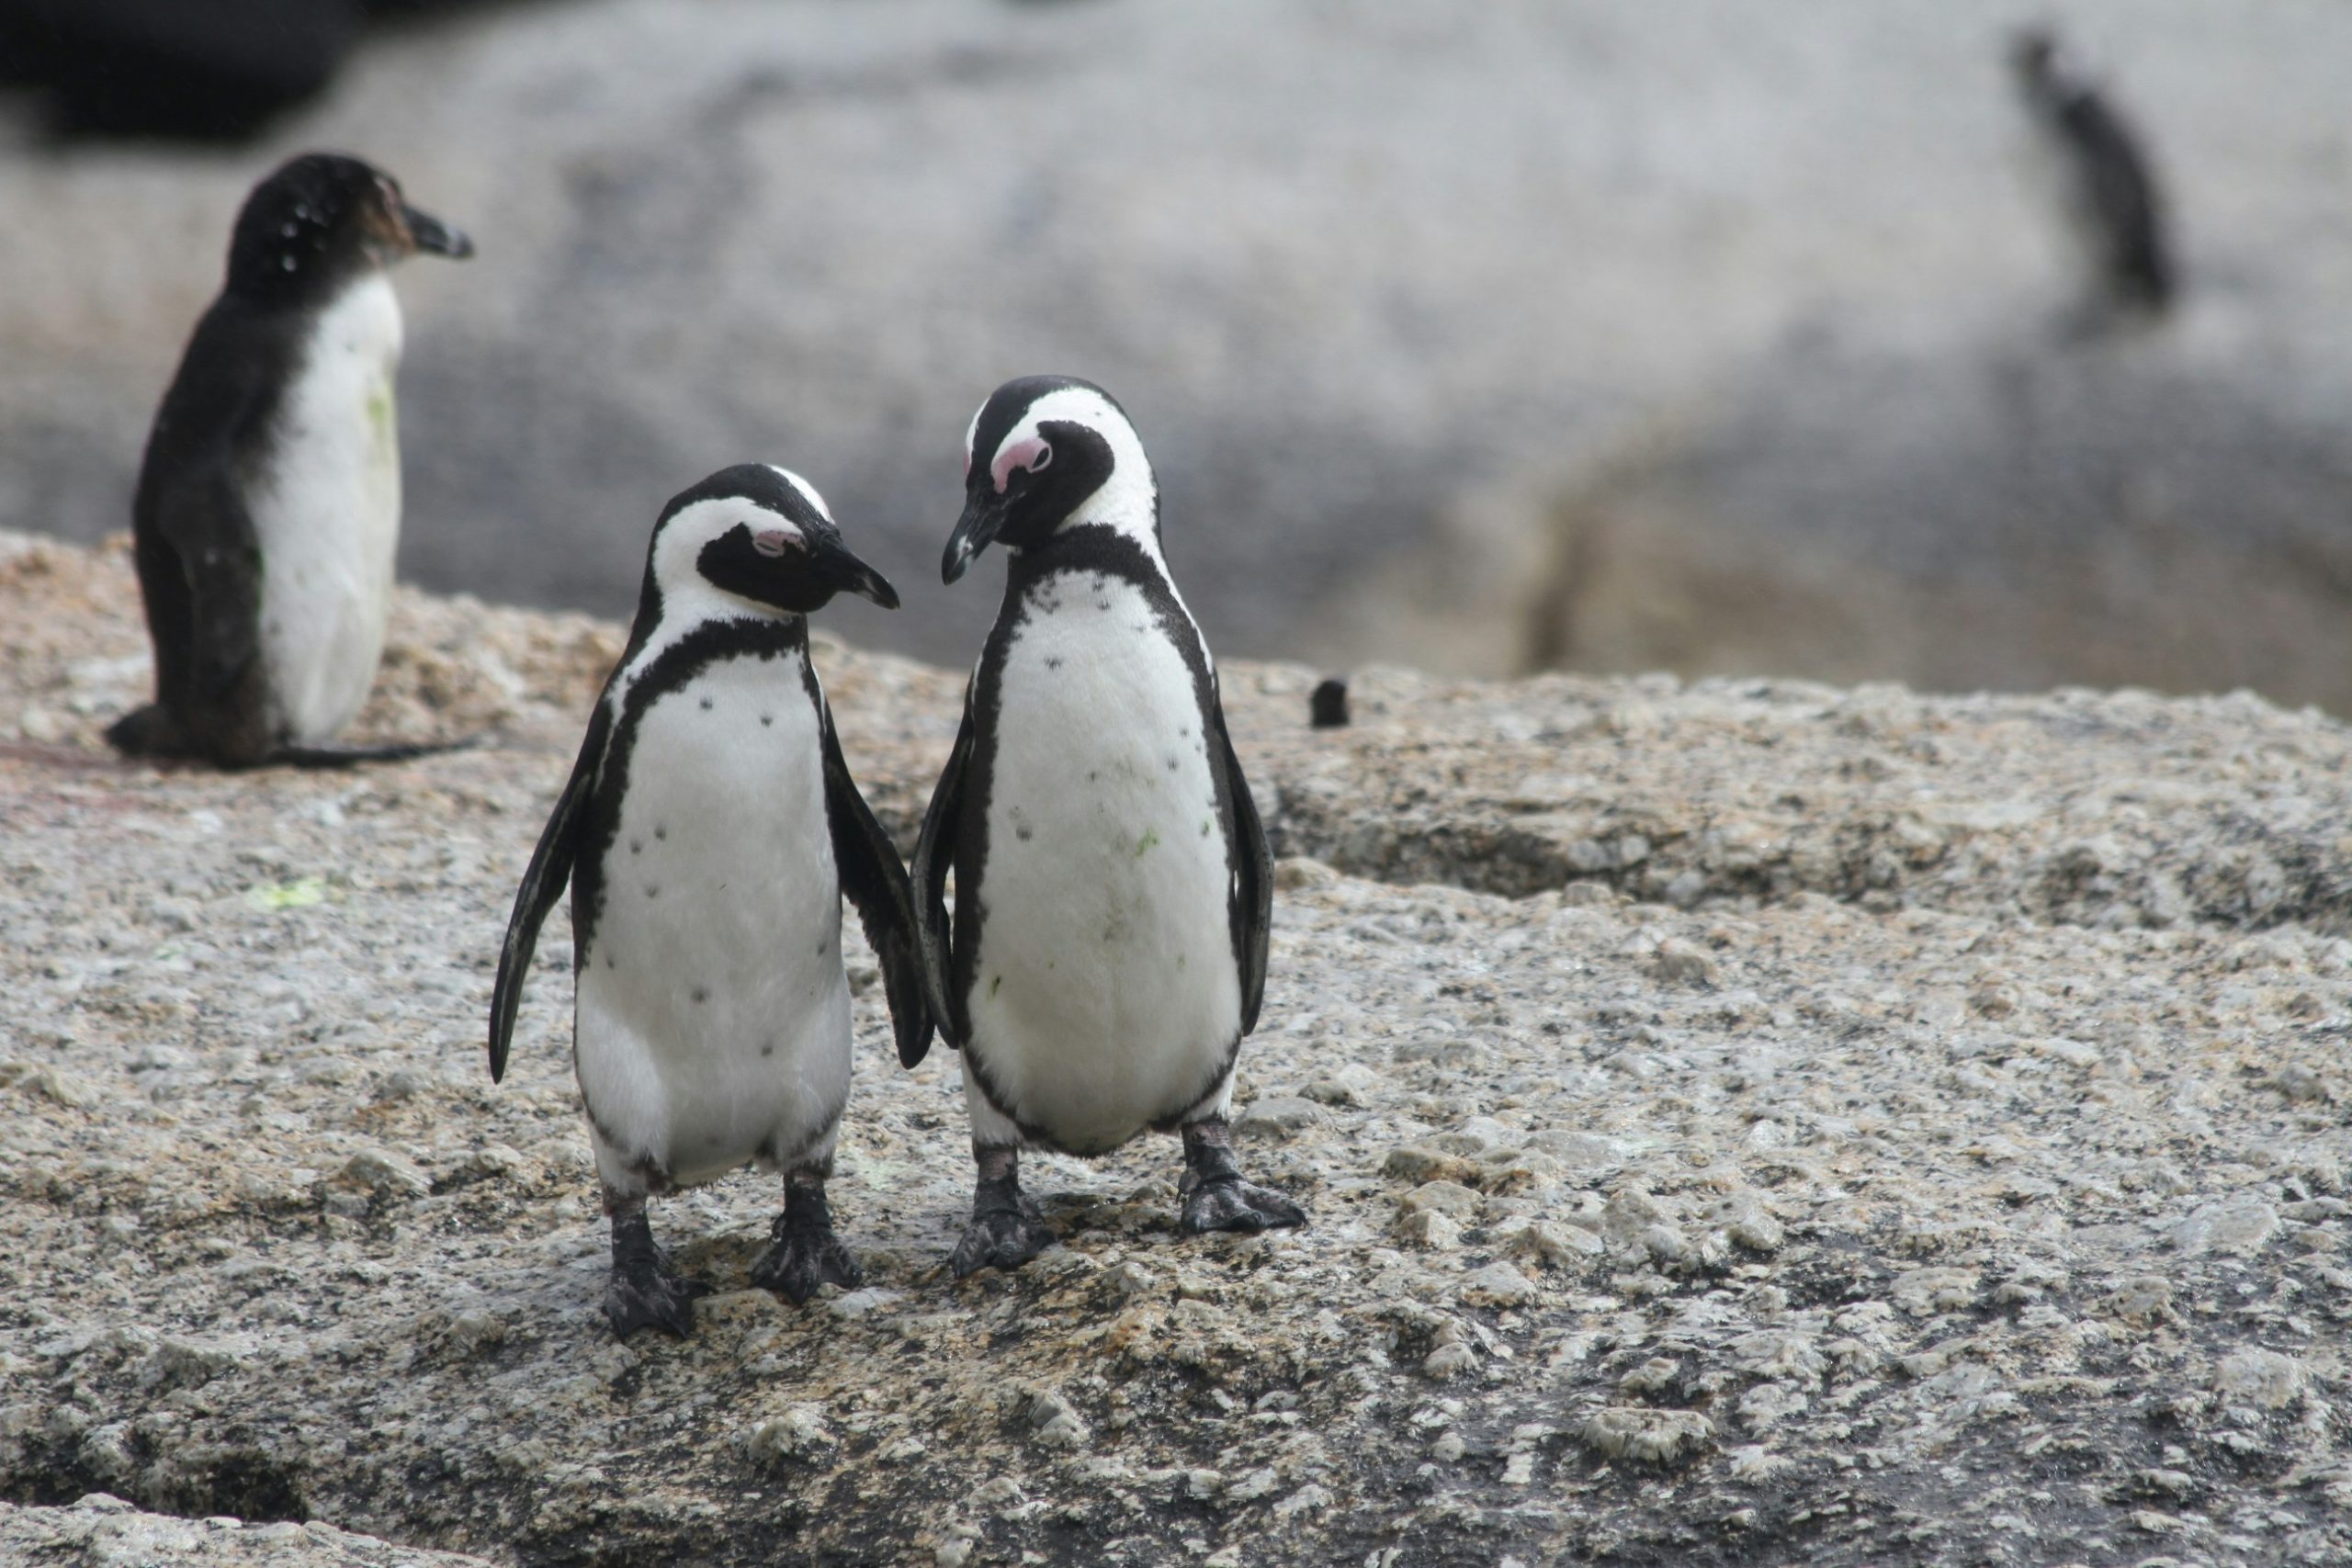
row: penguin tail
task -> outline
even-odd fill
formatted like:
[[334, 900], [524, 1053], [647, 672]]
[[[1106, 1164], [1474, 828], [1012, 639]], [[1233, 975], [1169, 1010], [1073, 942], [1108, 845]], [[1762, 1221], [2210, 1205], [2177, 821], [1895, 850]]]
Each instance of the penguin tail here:
[[372, 746], [290, 746], [278, 749], [265, 760], [269, 763], [304, 769], [343, 770], [372, 763], [394, 762], [470, 750], [481, 744], [484, 738], [477, 734], [452, 741], [424, 743], [398, 743]]

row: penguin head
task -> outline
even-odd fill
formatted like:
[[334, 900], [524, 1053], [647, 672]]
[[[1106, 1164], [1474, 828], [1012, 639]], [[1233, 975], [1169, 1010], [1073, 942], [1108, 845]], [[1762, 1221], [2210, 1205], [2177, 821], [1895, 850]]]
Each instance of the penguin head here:
[[1038, 547], [1067, 527], [1078, 525], [1105, 526], [1135, 537], [1157, 553], [1159, 545], [1158, 485], [1137, 434], [1121, 406], [1102, 388], [1072, 377], [1037, 376], [1011, 380], [994, 391], [976, 414], [966, 434], [966, 504], [943, 557], [943, 581], [952, 584], [988, 544], [998, 541], [1015, 552]]
[[361, 160], [339, 154], [312, 152], [293, 158], [254, 186], [239, 213], [231, 245], [228, 273], [229, 292], [267, 301], [325, 299], [353, 279], [422, 251], [460, 259], [473, 254], [472, 243], [462, 231], [407, 204], [394, 178]]
[[672, 499], [657, 522], [649, 555], [647, 601], [696, 617], [810, 614], [844, 590], [892, 610], [899, 599], [888, 581], [847, 549], [822, 498], [807, 481], [786, 468], [748, 463], [722, 469]]
[[2032, 26], [2018, 29], [2009, 39], [2009, 62], [2020, 85], [2030, 94], [2047, 88], [2060, 79], [2072, 74], [2062, 44], [2053, 31], [2043, 26]]

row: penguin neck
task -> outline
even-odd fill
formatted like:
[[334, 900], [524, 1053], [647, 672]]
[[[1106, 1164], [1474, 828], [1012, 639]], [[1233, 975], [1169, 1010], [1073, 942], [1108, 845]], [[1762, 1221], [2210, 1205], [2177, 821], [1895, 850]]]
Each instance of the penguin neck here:
[[260, 310], [322, 310], [335, 303], [354, 288], [374, 283], [390, 288], [387, 269], [362, 256], [343, 255], [322, 249], [283, 248], [256, 255], [233, 251], [222, 291]]
[[1197, 648], [1204, 668], [1214, 669], [1205, 642], [1159, 550], [1156, 537], [1101, 525], [1067, 525], [1042, 547], [1011, 555], [999, 622], [999, 630], [1041, 614], [1051, 615], [1057, 595], [1033, 593], [1046, 579], [1069, 574], [1097, 574], [1124, 579], [1162, 606], [1164, 630], [1181, 645], [1187, 642]]
[[756, 605], [698, 582], [670, 587], [667, 592], [649, 581], [629, 647], [622, 659], [623, 685], [634, 684], [683, 649], [691, 649], [695, 660], [736, 654], [768, 656], [806, 650], [808, 620], [803, 615]]
[[1084, 501], [1044, 540], [1033, 546], [1008, 549], [1009, 557], [1028, 569], [1014, 574], [1031, 577], [1055, 570], [1057, 562], [1066, 558], [1096, 556], [1108, 537], [1114, 537], [1148, 560], [1159, 578], [1170, 579], [1161, 545], [1156, 479], [1146, 467], [1137, 478], [1124, 467]]

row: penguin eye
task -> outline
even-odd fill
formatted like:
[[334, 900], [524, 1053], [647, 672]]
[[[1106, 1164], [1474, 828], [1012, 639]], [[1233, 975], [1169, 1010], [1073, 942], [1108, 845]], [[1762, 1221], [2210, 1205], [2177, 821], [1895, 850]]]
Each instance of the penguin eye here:
[[1040, 443], [1028, 466], [1029, 471], [1034, 473], [1041, 471], [1048, 467], [1053, 457], [1053, 450], [1050, 445]]

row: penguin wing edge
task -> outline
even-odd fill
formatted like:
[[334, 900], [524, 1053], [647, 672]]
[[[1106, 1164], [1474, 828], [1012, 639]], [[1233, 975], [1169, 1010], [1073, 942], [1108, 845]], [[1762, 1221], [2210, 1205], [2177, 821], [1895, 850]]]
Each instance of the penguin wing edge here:
[[918, 916], [906, 871], [896, 846], [869, 808], [847, 767], [829, 708], [820, 709], [823, 771], [827, 812], [835, 862], [842, 893], [854, 907], [882, 970], [901, 1066], [912, 1068], [927, 1056], [933, 1034], [933, 1016], [925, 976]]
[[237, 704], [246, 677], [258, 657], [262, 570], [255, 527], [237, 484], [223, 465], [215, 465], [168, 488], [158, 498], [153, 517], [155, 570], [141, 570], [142, 588], [148, 592], [184, 593], [181, 609], [172, 616], [187, 637], [185, 676], [194, 708], [204, 713]]
[[489, 1021], [488, 1046], [490, 1072], [494, 1083], [503, 1080], [522, 991], [544, 920], [571, 883], [587, 803], [601, 764], [610, 727], [602, 695], [570, 778], [543, 830], [519, 887], [503, 940]]
[[1234, 882], [1229, 902], [1229, 919], [1241, 985], [1241, 1032], [1245, 1036], [1254, 1031], [1261, 1009], [1268, 966], [1273, 858], [1247, 780], [1227, 733], [1220, 701], [1213, 712], [1232, 809]]
[[969, 1034], [969, 1025], [952, 999], [952, 932], [945, 900], [945, 880], [956, 860], [967, 766], [974, 745], [974, 725], [968, 691], [959, 734], [933, 793], [922, 828], [911, 874], [913, 895], [918, 903], [918, 931], [922, 973], [940, 1035], [953, 1048], [960, 1049]]

